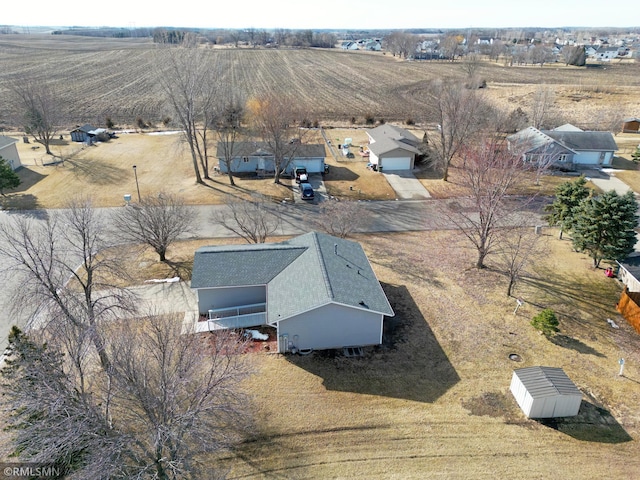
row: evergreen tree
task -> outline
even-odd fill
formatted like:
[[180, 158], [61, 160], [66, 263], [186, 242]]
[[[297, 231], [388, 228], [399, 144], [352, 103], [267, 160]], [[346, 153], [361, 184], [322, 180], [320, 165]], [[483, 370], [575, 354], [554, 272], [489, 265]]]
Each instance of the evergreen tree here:
[[13, 170], [7, 161], [0, 156], [0, 194], [4, 196], [4, 190], [16, 188], [20, 185], [21, 181], [19, 177]]
[[581, 202], [590, 196], [591, 190], [586, 187], [587, 180], [583, 175], [572, 182], [565, 182], [557, 186], [554, 202], [544, 209], [550, 214], [545, 217], [550, 226], [560, 226], [559, 239], [562, 239], [563, 232], [571, 230], [575, 221], [575, 213]]
[[559, 331], [558, 326], [559, 322], [553, 310], [549, 309], [545, 309], [532, 318], [531, 325], [542, 333], [546, 336], [550, 336], [554, 334]]
[[633, 252], [636, 239], [635, 229], [638, 225], [638, 219], [637, 215], [638, 205], [632, 191], [620, 196], [613, 190], [596, 197], [585, 199], [576, 210], [572, 229], [574, 233], [573, 238], [573, 245], [576, 250], [587, 252], [593, 260], [594, 267], [598, 267], [602, 260], [621, 260]]

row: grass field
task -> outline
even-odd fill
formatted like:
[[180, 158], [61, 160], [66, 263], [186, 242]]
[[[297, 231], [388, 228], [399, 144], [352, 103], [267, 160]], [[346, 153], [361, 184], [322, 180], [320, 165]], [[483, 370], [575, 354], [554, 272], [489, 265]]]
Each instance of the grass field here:
[[[621, 288], [599, 270], [593, 271], [586, 256], [571, 252], [569, 241], [557, 241], [554, 231], [545, 236], [549, 255], [536, 265], [516, 293], [527, 302], [514, 316], [515, 299], [505, 297], [506, 282], [497, 272], [472, 270], [472, 254], [457, 234], [447, 232], [388, 235], [368, 235], [357, 239], [363, 243], [397, 315], [387, 322], [384, 346], [370, 350], [364, 359], [351, 359], [316, 352], [308, 357], [261, 354], [250, 357], [258, 372], [246, 386], [256, 400], [257, 431], [255, 437], [227, 459], [232, 478], [368, 478], [551, 479], [636, 478], [640, 463], [636, 454], [640, 429], [640, 368], [640, 338], [613, 310]], [[585, 394], [579, 417], [554, 424], [525, 419], [508, 389], [513, 369], [533, 365], [561, 366]], [[535, 332], [528, 322], [543, 306], [555, 309], [561, 321], [561, 333], [551, 341]], [[627, 359], [626, 377], [618, 377], [617, 359], [623, 357]], [[614, 318], [621, 328], [615, 331], [606, 322], [606, 318]], [[511, 352], [522, 356], [520, 364], [508, 359]]]
[[[251, 97], [266, 91], [287, 92], [299, 101], [309, 113], [310, 119], [332, 124], [348, 123], [353, 116], [360, 123], [367, 114], [390, 121], [404, 122], [409, 117], [420, 116], [427, 82], [434, 78], [464, 78], [463, 68], [456, 62], [406, 62], [381, 53], [366, 55], [338, 50], [238, 49], [210, 49], [223, 72], [220, 83]], [[56, 91], [65, 107], [64, 117], [67, 128], [88, 122], [102, 127], [108, 115], [120, 125], [132, 125], [137, 117], [156, 124], [164, 117], [171, 114], [163, 100], [152, 64], [162, 61], [163, 52], [148, 40], [132, 39], [104, 39], [83, 37], [42, 35], [3, 35], [0, 39], [0, 96], [7, 99], [9, 84], [22, 76], [47, 83]], [[482, 93], [509, 111], [519, 107], [529, 113], [533, 94], [538, 85], [545, 84], [555, 92], [557, 112], [562, 119], [580, 125], [604, 126], [621, 116], [635, 116], [640, 95], [639, 65], [613, 62], [587, 69], [551, 64], [540, 67], [525, 66], [507, 67], [501, 62], [484, 62], [477, 73], [488, 81]], [[12, 123], [7, 117], [2, 122]]]

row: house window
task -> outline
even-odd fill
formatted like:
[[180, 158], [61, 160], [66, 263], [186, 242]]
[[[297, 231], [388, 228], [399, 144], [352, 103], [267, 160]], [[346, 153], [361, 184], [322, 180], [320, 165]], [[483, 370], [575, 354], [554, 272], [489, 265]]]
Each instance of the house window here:
[[244, 163], [248, 163], [249, 161], [249, 157], [246, 156], [242, 157], [243, 164]]
[[561, 154], [558, 159], [559, 162], [567, 162], [568, 158], [568, 155], [566, 154]]

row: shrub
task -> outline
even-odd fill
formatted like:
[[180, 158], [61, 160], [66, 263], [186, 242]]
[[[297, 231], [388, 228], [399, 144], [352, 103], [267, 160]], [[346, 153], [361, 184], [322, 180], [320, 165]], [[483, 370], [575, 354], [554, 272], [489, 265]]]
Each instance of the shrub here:
[[405, 124], [410, 126], [415, 125], [415, 120], [412, 118], [410, 117], [405, 120]]
[[147, 125], [143, 118], [139, 116], [138, 116], [135, 121], [138, 128], [146, 128], [147, 126]]
[[549, 336], [559, 331], [558, 326], [559, 322], [553, 310], [549, 309], [544, 309], [537, 315], [531, 320], [531, 325], [545, 335]]
[[113, 129], [115, 125], [115, 124], [110, 116], [107, 116], [105, 120], [105, 124], [108, 129]]
[[352, 116], [350, 120], [351, 122], [351, 124], [355, 124], [356, 122], [356, 117], [354, 116]]
[[371, 125], [375, 124], [375, 116], [371, 113], [369, 113], [365, 115], [365, 122], [367, 125]]
[[172, 120], [171, 117], [167, 116], [162, 119], [163, 126], [164, 125], [166, 127], [170, 124]]

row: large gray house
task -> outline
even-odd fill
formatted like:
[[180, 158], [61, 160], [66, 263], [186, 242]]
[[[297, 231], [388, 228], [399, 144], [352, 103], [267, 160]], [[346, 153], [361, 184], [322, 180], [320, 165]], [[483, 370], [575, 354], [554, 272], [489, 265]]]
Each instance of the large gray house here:
[[196, 327], [197, 331], [268, 326], [276, 329], [279, 353], [373, 345], [382, 344], [383, 318], [395, 315], [360, 243], [313, 232], [278, 243], [202, 247], [195, 252], [191, 286], [196, 293], [201, 320]]
[[[274, 156], [266, 142], [236, 142], [233, 147], [232, 158], [230, 164], [232, 173], [248, 173], [265, 172], [270, 173], [275, 171]], [[287, 155], [291, 155], [292, 159], [287, 166], [286, 173], [290, 173], [297, 167], [305, 167], [309, 173], [324, 173], [326, 155], [324, 145], [320, 144], [291, 144]], [[227, 173], [227, 164], [225, 160], [224, 145], [218, 142], [216, 156], [219, 160], [219, 169], [221, 173]]]
[[597, 131], [584, 131], [570, 124], [567, 124], [552, 130], [539, 130], [533, 127], [527, 128], [507, 137], [510, 149], [521, 153], [526, 161], [534, 161], [543, 157], [548, 158], [552, 157], [559, 166], [609, 166], [612, 162], [614, 153], [618, 148], [611, 132]]
[[384, 124], [366, 131], [369, 139], [370, 162], [379, 169], [387, 171], [400, 170], [410, 170], [414, 169], [416, 156], [421, 154], [419, 147], [421, 140], [407, 130], [390, 124]]

